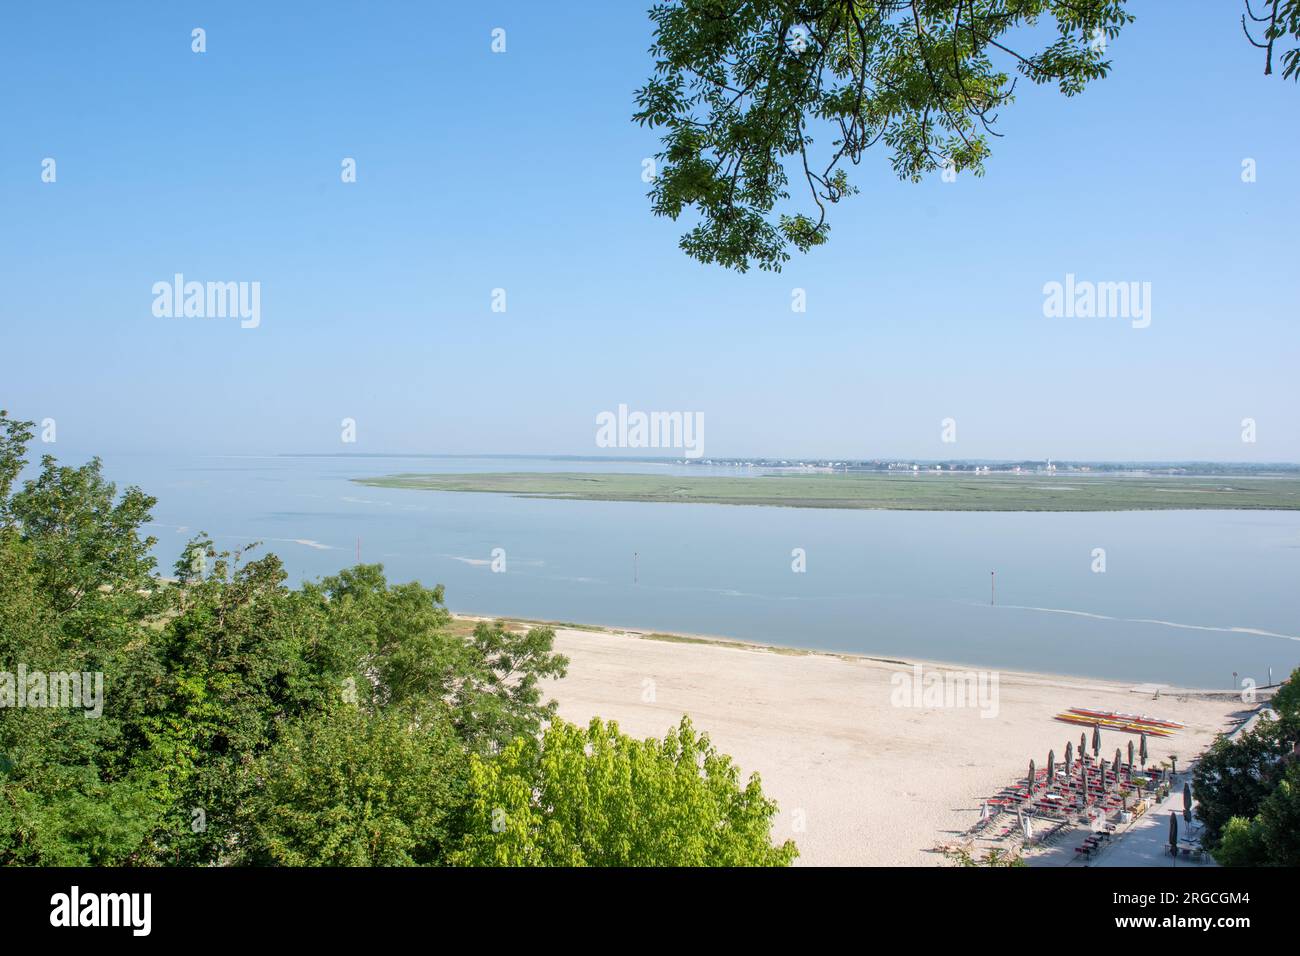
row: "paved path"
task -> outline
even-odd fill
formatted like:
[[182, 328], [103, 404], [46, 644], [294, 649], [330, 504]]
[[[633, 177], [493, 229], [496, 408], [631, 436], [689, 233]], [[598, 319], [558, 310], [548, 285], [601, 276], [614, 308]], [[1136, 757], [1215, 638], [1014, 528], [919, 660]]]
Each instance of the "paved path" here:
[[[1207, 852], [1199, 862], [1188, 856], [1172, 857], [1167, 853], [1170, 811], [1177, 812], [1180, 844], [1184, 844], [1188, 826], [1182, 818], [1183, 801], [1182, 784], [1190, 778], [1186, 773], [1179, 775], [1170, 796], [1157, 807], [1142, 816], [1122, 834], [1108, 841], [1109, 845], [1085, 864], [1100, 867], [1187, 867], [1218, 866]], [[1195, 821], [1197, 803], [1193, 798], [1193, 834], [1200, 828]]]

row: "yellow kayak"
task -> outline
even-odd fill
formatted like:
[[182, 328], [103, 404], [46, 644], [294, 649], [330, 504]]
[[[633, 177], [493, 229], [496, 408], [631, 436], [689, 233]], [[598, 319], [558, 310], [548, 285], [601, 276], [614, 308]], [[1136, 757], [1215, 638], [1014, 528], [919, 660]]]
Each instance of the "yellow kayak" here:
[[1057, 720], [1083, 726], [1092, 726], [1096, 725], [1105, 728], [1125, 731], [1131, 733], [1145, 733], [1151, 736], [1166, 737], [1173, 733], [1172, 729], [1125, 720], [1089, 717], [1077, 714], [1065, 712], [1056, 716]]

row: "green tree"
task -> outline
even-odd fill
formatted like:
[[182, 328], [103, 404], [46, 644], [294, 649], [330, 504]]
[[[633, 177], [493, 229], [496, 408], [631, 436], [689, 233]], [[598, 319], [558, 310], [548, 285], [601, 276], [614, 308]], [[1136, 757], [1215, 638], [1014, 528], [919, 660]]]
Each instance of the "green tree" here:
[[535, 735], [543, 722], [553, 718], [557, 709], [556, 701], [543, 701], [539, 683], [542, 678], [560, 678], [566, 673], [568, 658], [553, 652], [554, 632], [551, 627], [533, 627], [522, 633], [513, 632], [502, 622], [478, 622], [469, 641], [464, 643], [463, 663], [454, 678], [451, 699], [455, 724], [466, 741], [477, 749], [495, 749], [518, 737]]
[[1198, 762], [1193, 774], [1193, 788], [1198, 800], [1197, 816], [1205, 826], [1203, 842], [1223, 865], [1253, 865], [1291, 860], [1291, 866], [1300, 863], [1300, 844], [1285, 828], [1299, 824], [1300, 769], [1293, 755], [1294, 742], [1300, 738], [1300, 694], [1296, 690], [1300, 677], [1300, 668], [1271, 698], [1277, 719], [1261, 718], [1253, 728], [1233, 739], [1220, 736]]
[[1282, 725], [1275, 721], [1262, 721], [1255, 729], [1233, 740], [1220, 736], [1200, 759], [1193, 772], [1193, 789], [1198, 801], [1197, 816], [1204, 825], [1204, 842], [1211, 847], [1216, 843], [1220, 832], [1233, 817], [1253, 817], [1276, 784], [1279, 761], [1287, 749]]
[[103, 478], [101, 461], [97, 458], [82, 467], [60, 467], [52, 456], [43, 457], [41, 474], [13, 496], [8, 509], [21, 526], [23, 538], [32, 544], [33, 566], [42, 587], [61, 614], [76, 610], [88, 597], [104, 591], [128, 596], [137, 589], [151, 587], [154, 562], [148, 553], [157, 539], [139, 536], [138, 529], [151, 519], [150, 510], [157, 501], [131, 486], [118, 501], [116, 486]]
[[1259, 830], [1264, 849], [1264, 862], [1269, 865], [1300, 866], [1300, 764], [1291, 759], [1277, 787], [1264, 802], [1253, 823]]
[[1277, 690], [1269, 702], [1271, 708], [1278, 713], [1281, 720], [1300, 728], [1300, 669], [1296, 670]]
[[[152, 501], [132, 488], [119, 501], [113, 487], [101, 478], [98, 460], [78, 469], [60, 468], [47, 457], [37, 477], [15, 490], [32, 424], [13, 420], [0, 411], [0, 670], [11, 676], [22, 666], [28, 672], [89, 674], [103, 691], [103, 711], [88, 717], [86, 707], [0, 707], [0, 865], [106, 865], [135, 861], [160, 812], [148, 774], [131, 764], [124, 751], [124, 725], [131, 695], [126, 689], [147, 655], [143, 625], [151, 600], [136, 589], [149, 583], [148, 542], [137, 534]], [[15, 682], [13, 694], [26, 694]]]
[[259, 784], [241, 810], [240, 844], [243, 863], [284, 865], [381, 866], [428, 865], [443, 862], [450, 844], [456, 837], [467, 764], [460, 741], [440, 708], [419, 714], [396, 709], [376, 715], [347, 705], [300, 721], [282, 733], [277, 743], [258, 762], [253, 773]]
[[[521, 633], [500, 622], [479, 624], [466, 635], [445, 607], [442, 587], [387, 583], [380, 566], [360, 566], [291, 590], [279, 558], [218, 551], [205, 535], [191, 541], [177, 561], [174, 582], [156, 576], [144, 527], [154, 500], [133, 487], [121, 494], [103, 478], [98, 459], [74, 469], [45, 458], [37, 475], [16, 489], [32, 427], [0, 413], [0, 670], [89, 671], [103, 675], [103, 713], [88, 719], [81, 709], [0, 707], [0, 865], [432, 864], [517, 862], [783, 864], [796, 854], [792, 842], [773, 848], [768, 837], [775, 808], [753, 776], [743, 788], [731, 763], [685, 722], [664, 740], [634, 741], [596, 720], [586, 732], [559, 722], [540, 734], [557, 707], [541, 694], [541, 680], [563, 676], [568, 661], [553, 651], [554, 631], [538, 626]], [[510, 825], [501, 834], [491, 827], [495, 807], [505, 807]]]
[[486, 752], [504, 745], [517, 736], [535, 734], [555, 712], [555, 703], [543, 701], [539, 681], [564, 676], [568, 658], [553, 652], [554, 630], [539, 626], [517, 634], [501, 622], [479, 622], [468, 640], [454, 631], [441, 586], [429, 590], [417, 583], [388, 586], [380, 566], [361, 566], [322, 581], [319, 594], [326, 608], [332, 634], [345, 635], [348, 643], [365, 648], [367, 668], [371, 678], [366, 689], [380, 707], [440, 699], [452, 706], [452, 722], [469, 745]]
[[[1053, 86], [1070, 97], [1109, 72], [1106, 46], [1132, 18], [1118, 0], [673, 0], [653, 6], [655, 73], [637, 93], [636, 122], [661, 132], [660, 165], [650, 193], [653, 213], [675, 219], [692, 208], [700, 221], [681, 238], [682, 249], [698, 260], [744, 271], [752, 264], [778, 272], [792, 245], [804, 252], [828, 239], [827, 207], [856, 191], [843, 167], [857, 164], [872, 145], [884, 141], [897, 176], [914, 181], [942, 168], [981, 175], [999, 110], [1012, 101], [1017, 78]], [[808, 206], [786, 210], [791, 174], [801, 181]]]
[[14, 521], [11, 511], [11, 496], [13, 487], [26, 463], [25, 449], [33, 434], [33, 422], [12, 419], [6, 410], [0, 408], [0, 530], [11, 529]]
[[1277, 786], [1261, 803], [1257, 814], [1251, 819], [1240, 816], [1233, 817], [1224, 829], [1214, 854], [1216, 861], [1225, 866], [1300, 866], [1300, 764], [1292, 761]]
[[737, 768], [685, 719], [664, 738], [639, 741], [620, 733], [616, 724], [593, 719], [586, 730], [557, 720], [540, 739], [520, 738], [495, 757], [472, 757], [470, 773], [469, 833], [453, 861], [461, 864], [524, 866], [782, 866], [798, 855], [793, 841], [774, 846], [769, 837], [777, 806], [763, 795], [757, 773], [742, 787]]
[[1263, 862], [1264, 852], [1258, 829], [1253, 827], [1250, 819], [1239, 816], [1232, 816], [1221, 830], [1219, 842], [1213, 854], [1216, 862], [1225, 867], [1258, 866]]
[[[134, 725], [139, 762], [157, 778], [159, 800], [170, 808], [167, 819], [154, 838], [158, 856], [169, 862], [198, 865], [226, 860], [240, 806], [258, 786], [251, 765], [276, 743], [281, 725], [320, 713], [344, 701], [349, 678], [361, 675], [360, 660], [320, 651], [329, 638], [328, 615], [312, 595], [286, 588], [284, 567], [273, 553], [245, 564], [242, 553], [217, 553], [205, 538], [192, 541], [176, 567], [180, 580], [172, 611], [150, 643], [159, 668], [156, 687], [148, 694]], [[192, 557], [197, 553], [212, 561], [211, 569], [198, 570]], [[194, 827], [195, 816], [203, 818], [204, 826]]]

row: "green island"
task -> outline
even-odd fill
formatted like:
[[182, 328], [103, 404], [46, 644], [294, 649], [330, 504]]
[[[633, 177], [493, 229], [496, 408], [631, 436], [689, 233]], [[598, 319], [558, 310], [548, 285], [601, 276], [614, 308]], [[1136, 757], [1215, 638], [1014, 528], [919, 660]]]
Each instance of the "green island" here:
[[810, 508], [948, 511], [1052, 511], [1056, 512], [1207, 509], [1300, 510], [1300, 478], [1051, 475], [845, 474], [769, 474], [753, 476], [687, 476], [636, 474], [511, 472], [473, 474], [401, 474], [352, 480], [366, 486], [452, 492], [473, 492], [553, 499], [748, 505]]

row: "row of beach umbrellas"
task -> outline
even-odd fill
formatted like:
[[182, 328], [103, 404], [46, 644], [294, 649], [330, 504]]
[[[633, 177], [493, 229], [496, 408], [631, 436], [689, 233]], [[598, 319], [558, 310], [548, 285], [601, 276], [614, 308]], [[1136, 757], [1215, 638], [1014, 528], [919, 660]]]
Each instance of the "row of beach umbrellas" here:
[[[1136, 755], [1141, 760], [1141, 765], [1145, 768], [1149, 755], [1146, 733], [1142, 733]], [[1092, 753], [1094, 758], [1099, 757], [1101, 743], [1099, 726], [1094, 726], [1092, 741]], [[1055, 750], [1049, 750], [1046, 768], [1049, 781], [1054, 778], [1055, 764]], [[1074, 760], [1073, 744], [1067, 741], [1064, 765], [1067, 770], [1073, 766]], [[1135, 748], [1132, 739], [1128, 743], [1127, 764], [1131, 775], [1134, 766]], [[1081, 733], [1079, 744], [1079, 754], [1086, 764], [1087, 743], [1085, 734]], [[1112, 766], [1117, 771], [1121, 764], [1121, 750], [1117, 747], [1115, 751]], [[1036, 767], [1035, 761], [1030, 759], [1028, 779], [1032, 785], [1035, 779]], [[1102, 761], [1102, 768], [1105, 769], [1105, 761]]]
[[[1141, 767], [1145, 768], [1149, 757], [1147, 735], [1143, 732], [1136, 747], [1131, 739], [1127, 743], [1127, 765], [1130, 775], [1134, 773], [1135, 758], [1140, 761]], [[1079, 741], [1079, 752], [1083, 765], [1082, 779], [1085, 788], [1090, 787], [1087, 769], [1089, 742], [1085, 733], [1081, 733]], [[1092, 757], [1099, 757], [1101, 745], [1100, 725], [1094, 725], [1091, 742]], [[1055, 749], [1048, 752], [1046, 767], [1046, 774], [1048, 781], [1054, 780], [1056, 766]], [[1184, 819], [1191, 822], [1191, 796], [1190, 785], [1184, 784]], [[1063, 766], [1068, 770], [1073, 767], [1075, 754], [1073, 744], [1067, 741]], [[1032, 834], [1032, 822], [1017, 810], [1020, 825], [1027, 837]], [[1030, 758], [1027, 779], [1032, 790], [1036, 779], [1037, 762]], [[1117, 747], [1111, 765], [1117, 775], [1123, 765], [1121, 749]], [[1108, 766], [1107, 761], [1101, 760], [1099, 765], [1101, 786], [1105, 790], [1105, 774]], [[986, 819], [990, 814], [990, 806], [985, 802], [981, 809], [981, 819]], [[1176, 837], [1176, 820], [1171, 819], [1171, 843]]]

